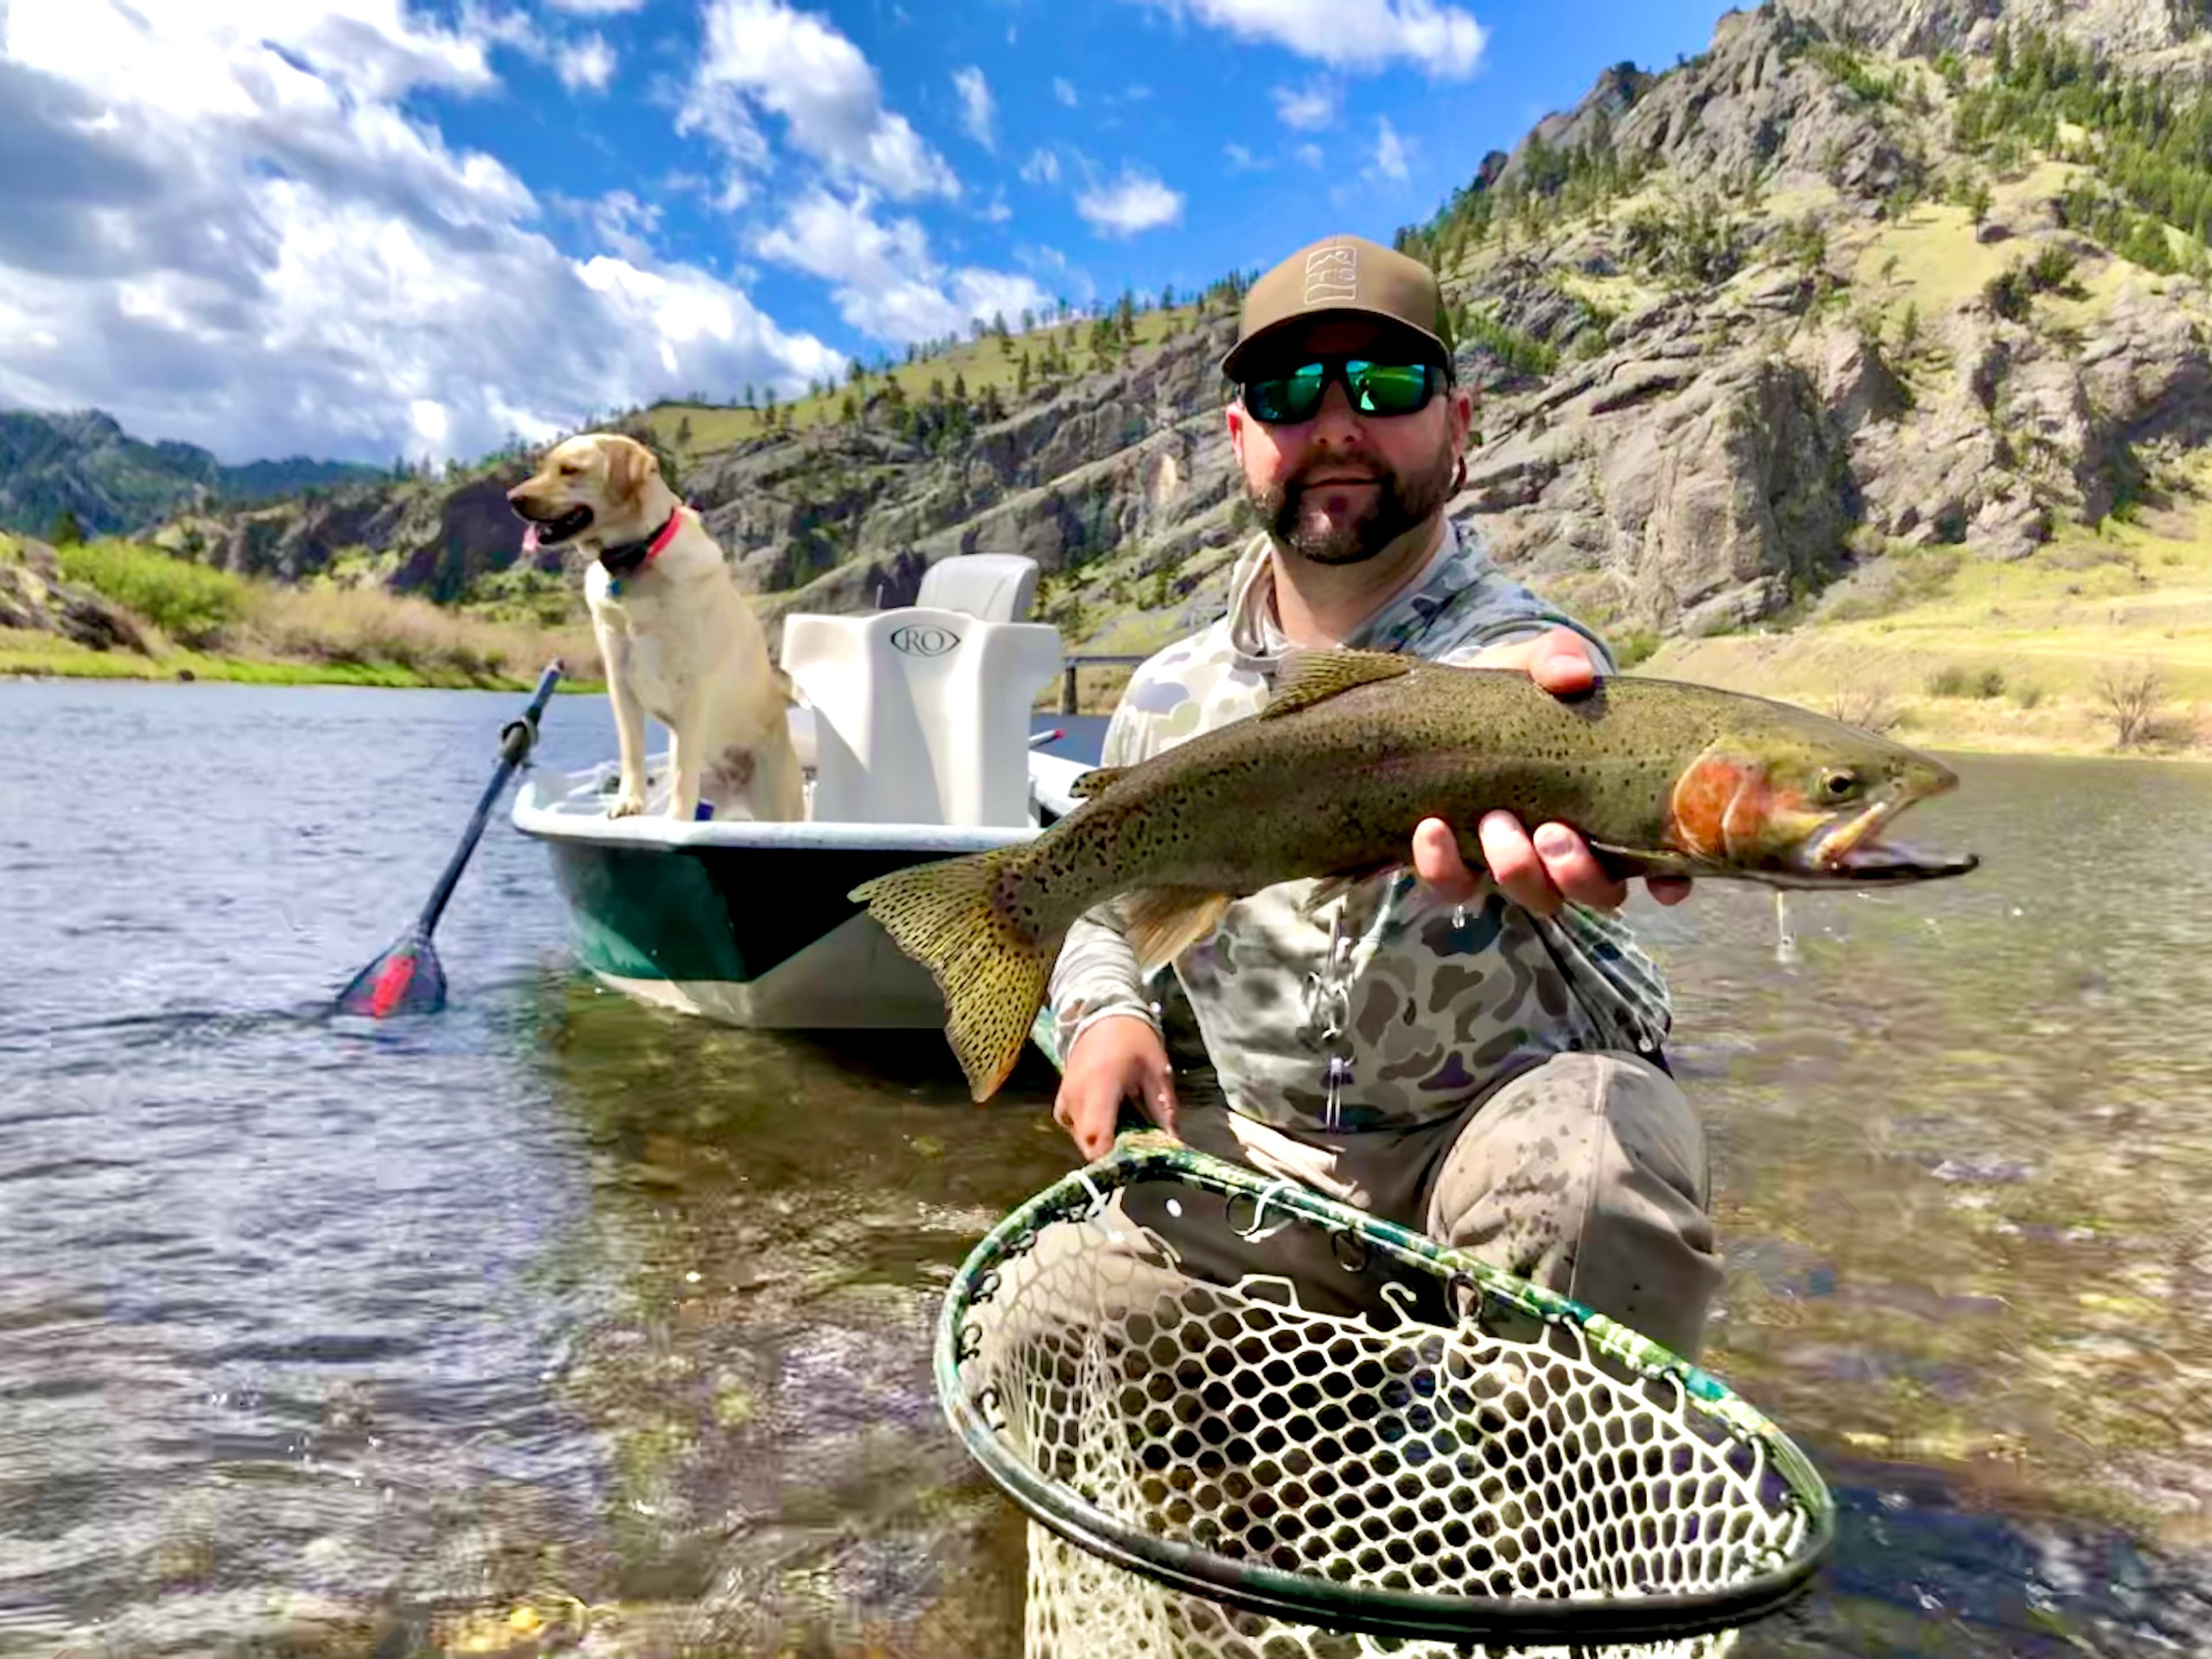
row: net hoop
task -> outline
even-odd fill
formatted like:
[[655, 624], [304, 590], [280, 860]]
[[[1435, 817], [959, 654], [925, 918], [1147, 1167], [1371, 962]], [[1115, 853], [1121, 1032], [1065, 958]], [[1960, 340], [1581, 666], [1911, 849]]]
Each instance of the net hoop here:
[[[1836, 1547], [1835, 1504], [1818, 1471], [1790, 1437], [1714, 1376], [1607, 1316], [1354, 1207], [1195, 1150], [1157, 1132], [1128, 1132], [1105, 1157], [1054, 1183], [1009, 1213], [970, 1254], [945, 1293], [935, 1341], [933, 1370], [942, 1409], [969, 1455], [1029, 1517], [1080, 1549], [1164, 1586], [1267, 1618], [1377, 1638], [1585, 1644], [1595, 1640], [1697, 1637], [1725, 1632], [1775, 1613], [1804, 1594]], [[1647, 1381], [1671, 1381], [1680, 1390], [1680, 1407], [1760, 1456], [1802, 1520], [1787, 1559], [1720, 1588], [1624, 1595], [1553, 1596], [1449, 1594], [1344, 1583], [1215, 1551], [1138, 1528], [1030, 1466], [991, 1419], [994, 1389], [969, 1378], [981, 1335], [975, 1310], [998, 1292], [1000, 1270], [1028, 1252], [1044, 1227], [1097, 1214], [1117, 1188], [1164, 1178], [1326, 1228], [1460, 1293], [1497, 1303], [1546, 1322], [1575, 1326], [1589, 1348]]]

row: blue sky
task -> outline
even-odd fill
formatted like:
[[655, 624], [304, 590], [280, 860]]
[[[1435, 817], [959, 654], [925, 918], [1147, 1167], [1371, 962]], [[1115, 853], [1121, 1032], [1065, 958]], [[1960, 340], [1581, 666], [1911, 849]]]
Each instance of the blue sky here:
[[14, 0], [0, 22], [0, 403], [108, 408], [137, 433], [202, 441], [228, 459], [299, 450], [366, 459], [482, 451], [513, 431], [537, 437], [605, 408], [693, 390], [728, 396], [747, 381], [793, 387], [853, 354], [896, 353], [979, 312], [1198, 284], [1343, 228], [1376, 237], [1427, 216], [1491, 148], [1510, 148], [1542, 112], [1572, 104], [1613, 61], [1659, 68], [1705, 46], [1719, 9], [1710, 1], [983, 0], [960, 7], [890, 0], [184, 0], [136, 11], [114, 0]]

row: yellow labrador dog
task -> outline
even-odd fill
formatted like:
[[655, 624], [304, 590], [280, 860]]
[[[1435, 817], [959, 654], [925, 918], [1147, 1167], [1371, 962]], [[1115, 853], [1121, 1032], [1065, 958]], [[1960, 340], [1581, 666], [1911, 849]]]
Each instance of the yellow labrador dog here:
[[721, 550], [695, 515], [669, 489], [649, 448], [621, 434], [589, 434], [566, 440], [547, 453], [538, 471], [508, 492], [509, 503], [526, 522], [525, 552], [574, 543], [592, 555], [585, 591], [605, 669], [618, 734], [620, 780], [609, 817], [638, 814], [646, 809], [645, 718], [649, 714], [670, 729], [674, 779], [668, 816], [690, 821], [704, 799], [716, 815], [791, 821], [804, 817], [802, 770], [788, 731], [789, 682], [770, 661], [763, 627], [729, 577]]

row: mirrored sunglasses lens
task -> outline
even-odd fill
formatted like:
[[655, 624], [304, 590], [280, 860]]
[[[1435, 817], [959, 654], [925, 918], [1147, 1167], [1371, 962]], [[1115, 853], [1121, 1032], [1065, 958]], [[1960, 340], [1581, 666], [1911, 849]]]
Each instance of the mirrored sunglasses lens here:
[[1430, 372], [1425, 365], [1367, 365], [1360, 366], [1353, 374], [1353, 383], [1358, 392], [1357, 403], [1364, 412], [1387, 414], [1408, 413], [1423, 406], [1429, 398], [1431, 386]]
[[1310, 417], [1320, 403], [1325, 385], [1324, 371], [1319, 365], [1299, 369], [1289, 376], [1253, 382], [1246, 390], [1246, 405], [1252, 414], [1265, 422], [1299, 422]]

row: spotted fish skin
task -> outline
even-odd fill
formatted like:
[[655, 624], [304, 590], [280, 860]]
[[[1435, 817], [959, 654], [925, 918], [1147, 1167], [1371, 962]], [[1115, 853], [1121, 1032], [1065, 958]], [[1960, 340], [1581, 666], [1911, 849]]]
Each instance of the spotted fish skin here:
[[1956, 775], [1934, 758], [1794, 706], [1705, 687], [1645, 678], [1606, 678], [1580, 698], [1555, 698], [1519, 671], [1458, 667], [1383, 653], [1322, 651], [1298, 659], [1261, 714], [1205, 732], [1138, 764], [1089, 776], [1090, 799], [1029, 844], [888, 875], [854, 891], [903, 948], [931, 967], [947, 998], [948, 1032], [979, 1100], [994, 1092], [1018, 1057], [1061, 940], [1074, 921], [1101, 901], [1123, 895], [1139, 957], [1149, 967], [1206, 935], [1225, 899], [1300, 878], [1358, 876], [1407, 862], [1414, 827], [1431, 816], [1454, 825], [1470, 864], [1480, 863], [1474, 827], [1487, 811], [1504, 809], [1529, 825], [1555, 820], [1575, 827], [1618, 872], [1726, 877], [1796, 886], [1904, 880], [1958, 873], [1972, 861], [1918, 864], [1903, 857], [1826, 869], [1811, 856], [1822, 840], [1853, 821], [1876, 826], [1905, 805], [1954, 787]]

